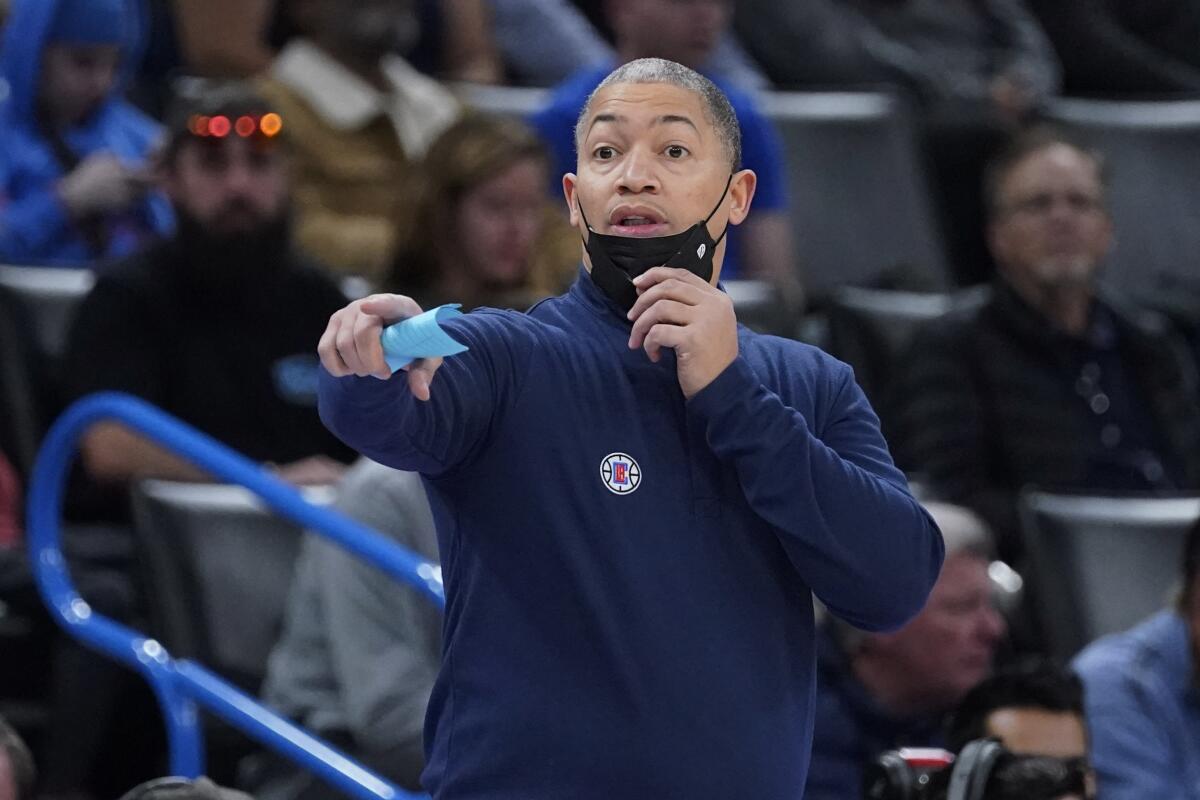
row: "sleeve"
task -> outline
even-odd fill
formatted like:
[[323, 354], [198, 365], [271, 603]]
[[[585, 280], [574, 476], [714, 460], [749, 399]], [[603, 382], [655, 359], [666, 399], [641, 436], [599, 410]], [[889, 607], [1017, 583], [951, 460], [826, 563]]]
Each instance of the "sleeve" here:
[[758, 178], [753, 203], [754, 212], [785, 211], [789, 204], [787, 194], [787, 172], [783, 146], [778, 133], [768, 119], [755, 106], [751, 105], [739, 114], [742, 131], [743, 161], [744, 166], [754, 171]]
[[[346, 718], [359, 746], [371, 753], [409, 753], [419, 764], [425, 709], [438, 671], [437, 610], [421, 595], [333, 544], [325, 546], [320, 581], [330, 651]], [[354, 468], [340, 489], [337, 507], [401, 545], [420, 554], [419, 541], [432, 539], [432, 518], [418, 477], [411, 473], [399, 473], [362, 462]]]
[[830, 376], [833, 398], [827, 404], [829, 421], [818, 437], [806, 419], [763, 385], [745, 359], [740, 356], [716, 380], [689, 401], [689, 409], [706, 422], [708, 443], [718, 458], [734, 466], [747, 501], [762, 518], [773, 525], [795, 568], [829, 609], [858, 628], [875, 631], [899, 628], [921, 610], [939, 573], [943, 556], [943, 542], [935, 523], [907, 491], [903, 476], [893, 465], [874, 414], [847, 366], [836, 376]]
[[1097, 775], [1099, 796], [1109, 800], [1142, 800], [1150, 797], [1163, 800], [1183, 800], [1192, 797], [1178, 772], [1178, 763], [1172, 754], [1178, 751], [1179, 743], [1173, 741], [1162, 721], [1178, 715], [1167, 709], [1153, 707], [1130, 676], [1117, 673], [1124, 665], [1124, 660], [1112, 664], [1094, 665], [1086, 681], [1085, 701], [1090, 738], [1091, 758]]
[[6, 185], [4, 198], [0, 198], [0, 259], [12, 263], [30, 263], [37, 260], [70, 229], [71, 222], [66, 209], [52, 185], [14, 196]]
[[[734, 21], [738, 34], [758, 64], [762, 65], [774, 83], [788, 87], [821, 87], [870, 84], [885, 79], [888, 73], [881, 69], [866, 44], [868, 22], [857, 10], [838, 0], [807, 0], [803, 2], [780, 3], [775, 0], [741, 0], [736, 4]], [[796, 53], [804, 53], [806, 57], [798, 58]]]
[[995, 460], [987, 435], [988, 425], [971, 361], [975, 356], [969, 344], [972, 337], [965, 327], [940, 319], [919, 332], [903, 360], [894, 394], [898, 460], [904, 468], [924, 475], [943, 499], [969, 506], [989, 522], [1002, 557], [1012, 562], [1022, 551], [1015, 493], [999, 485], [990, 470]]
[[1006, 61], [1002, 66], [1002, 73], [1014, 77], [1029, 87], [1038, 100], [1044, 100], [1059, 93], [1061, 86], [1061, 69], [1054, 49], [1038, 22], [1020, 0], [992, 0], [997, 17], [1008, 30], [1009, 48]]
[[96, 391], [121, 391], [135, 395], [157, 405], [166, 405], [166, 390], [162, 377], [164, 373], [158, 362], [161, 356], [158, 345], [163, 335], [149, 324], [147, 306], [130, 287], [102, 278], [83, 301], [71, 326], [64, 361], [63, 381], [68, 399], [72, 400]]
[[491, 430], [514, 401], [523, 383], [532, 357], [532, 342], [520, 314], [479, 310], [445, 323], [445, 330], [469, 350], [445, 360], [432, 381], [430, 401], [420, 401], [411, 394], [403, 373], [384, 381], [371, 377], [334, 378], [322, 368], [319, 387], [319, 413], [326, 427], [353, 449], [385, 466], [439, 477], [467, 463], [483, 448]]
[[533, 85], [551, 85], [565, 79], [575, 71], [599, 63], [612, 61], [615, 57], [614, 52], [575, 5], [565, 0], [493, 0], [494, 31], [506, 62], [520, 76]]
[[1034, 4], [1045, 30], [1055, 43], [1065, 72], [1068, 89], [1073, 92], [1129, 92], [1200, 91], [1200, 70], [1149, 45], [1121, 26], [1106, 5], [1096, 0], [1055, 0]]

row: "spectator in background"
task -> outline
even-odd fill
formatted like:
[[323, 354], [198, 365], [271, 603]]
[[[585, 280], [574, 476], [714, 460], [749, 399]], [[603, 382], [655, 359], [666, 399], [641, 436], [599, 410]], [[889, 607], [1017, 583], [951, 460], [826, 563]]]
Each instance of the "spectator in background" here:
[[[287, 0], [171, 0], [168, 16], [176, 22], [171, 26], [178, 36], [179, 59], [189, 74], [219, 78], [249, 78], [269, 68], [278, 51], [294, 33]], [[497, 81], [500, 75], [499, 63], [491, 39], [486, 0], [414, 0], [425, 30], [414, 63], [422, 71], [452, 80]], [[154, 3], [162, 0], [142, 0]]]
[[459, 105], [437, 82], [417, 72], [401, 55], [415, 42], [418, 30], [411, 0], [365, 0], [348, 5], [338, 0], [289, 0], [291, 17], [302, 35], [284, 47], [261, 88], [285, 119], [294, 151], [296, 242], [301, 249], [341, 273], [360, 274], [377, 283], [395, 255], [397, 211], [412, 161], [421, 157], [432, 140], [459, 115]]
[[1128, 631], [1103, 638], [1089, 645], [1073, 662], [1085, 686], [1085, 700], [1092, 741], [1092, 752], [1101, 796], [1107, 800], [1189, 800], [1200, 795], [1200, 701], [1197, 696], [1196, 676], [1200, 650], [1200, 523], [1195, 524], [1187, 537], [1181, 564], [1183, 588], [1175, 607], [1163, 610]]
[[17, 547], [22, 539], [21, 527], [21, 489], [16, 470], [0, 450], [0, 550]]
[[471, 114], [450, 127], [436, 140], [406, 186], [400, 219], [398, 255], [388, 281], [388, 290], [415, 297], [425, 308], [445, 302], [459, 302], [470, 308], [489, 304], [524, 309], [542, 297], [561, 292], [575, 275], [579, 246], [577, 237], [552, 206], [544, 190], [549, 174], [549, 155], [538, 136], [517, 120]]
[[1010, 751], [1017, 754], [1044, 756], [1068, 760], [1088, 761], [1087, 721], [1085, 715], [1082, 683], [1074, 672], [1038, 661], [1003, 669], [986, 679], [969, 692], [951, 715], [947, 727], [947, 748], [959, 753], [969, 741], [986, 738], [996, 738]]
[[[122, 390], [145, 398], [253, 459], [278, 464], [278, 475], [295, 483], [332, 483], [353, 454], [324, 430], [316, 414], [316, 359], [310, 339], [345, 300], [335, 283], [287, 249], [290, 188], [286, 145], [270, 135], [278, 121], [269, 106], [242, 86], [205, 88], [174, 110], [162, 181], [179, 217], [178, 235], [104, 275], [81, 305], [70, 333], [67, 357], [68, 393], [76, 397], [98, 390]], [[197, 468], [111, 422], [92, 427], [81, 442], [85, 470], [102, 492], [92, 514], [114, 519], [126, 518], [123, 489], [130, 480], [147, 477], [187, 480], [208, 480]]]
[[767, 0], [743, 0], [738, 7], [738, 28], [753, 53], [778, 83], [793, 86], [891, 87], [910, 94], [923, 107], [922, 136], [932, 193], [942, 218], [955, 277], [962, 285], [984, 281], [991, 275], [989, 254], [981, 234], [984, 215], [979, 189], [984, 165], [1013, 129], [1059, 90], [1059, 68], [1053, 48], [1021, 0], [815, 0], [803, 3], [774, 3]]
[[990, 544], [984, 523], [964, 508], [931, 502], [925, 506], [942, 531], [947, 552], [942, 571], [923, 611], [905, 627], [891, 634], [869, 634], [827, 617], [818, 634], [818, 675], [812, 758], [804, 800], [841, 800], [859, 796], [865, 767], [882, 752], [900, 746], [937, 745], [944, 715], [991, 671], [993, 656], [1005, 632], [1004, 620], [993, 606], [988, 572]]
[[[722, 278], [759, 278], [777, 283], [794, 301], [799, 299], [796, 264], [787, 211], [786, 170], [781, 141], [750, 95], [730, 86], [723, 76], [705, 72], [728, 96], [741, 125], [743, 153], [742, 167], [754, 170], [759, 179], [754, 197], [755, 214], [743, 225], [730, 230]], [[732, 0], [608, 0], [606, 7], [615, 37], [618, 64], [644, 57], [663, 57], [703, 71], [721, 35], [728, 30]], [[575, 126], [588, 95], [617, 64], [606, 61], [579, 72], [556, 88], [548, 105], [530, 120], [554, 152], [553, 191], [559, 193], [562, 174], [576, 172]]]
[[1038, 17], [1055, 46], [1062, 64], [1064, 93], [1072, 95], [1195, 95], [1200, 93], [1200, 2], [1192, 0], [1029, 0], [1030, 8]]
[[4, 718], [0, 716], [0, 800], [33, 800], [36, 774], [32, 755], [23, 740]]
[[173, 221], [166, 200], [151, 190], [150, 171], [146, 162], [160, 135], [158, 126], [123, 100], [118, 86], [123, 62], [133, 46], [133, 25], [127, 14], [125, 0], [16, 0], [5, 33], [2, 64], [10, 95], [0, 107], [0, 259], [12, 263], [61, 266], [83, 266], [134, 252], [155, 235], [169, 232]]
[[1200, 487], [1200, 413], [1192, 364], [1158, 317], [1121, 309], [1097, 291], [1097, 272], [1112, 243], [1112, 223], [1106, 205], [1103, 160], [1052, 129], [1038, 129], [1016, 139], [991, 167], [986, 189], [990, 217], [988, 239], [999, 268], [991, 299], [985, 305], [937, 320], [917, 335], [897, 387], [900, 400], [895, 445], [904, 468], [924, 472], [942, 497], [976, 508], [989, 522], [997, 536], [1002, 559], [1018, 565], [1025, 557], [1016, 512], [1016, 495], [1023, 486], [1105, 492], [1178, 490]]
[[[385, 777], [411, 789], [417, 789], [424, 763], [422, 734], [426, 707], [440, 664], [440, 611], [429, 599], [319, 535], [309, 534], [305, 537], [289, 599], [282, 636], [272, 653], [262, 693], [266, 702]], [[397, 471], [362, 458], [349, 472], [339, 489], [337, 508], [427, 560], [438, 561], [436, 532], [422, 482], [417, 474]], [[277, 758], [267, 758], [253, 791], [258, 800], [336, 798], [342, 796], [296, 765]]]

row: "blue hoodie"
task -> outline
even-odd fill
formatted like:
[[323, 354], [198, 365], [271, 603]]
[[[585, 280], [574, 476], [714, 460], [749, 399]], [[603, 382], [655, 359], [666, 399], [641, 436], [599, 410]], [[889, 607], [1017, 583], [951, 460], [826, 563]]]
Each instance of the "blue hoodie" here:
[[[65, 171], [36, 123], [35, 110], [43, 52], [60, 0], [15, 0], [0, 53], [0, 69], [10, 92], [0, 108], [0, 261], [30, 265], [65, 266], [88, 266], [97, 261], [122, 257], [140, 248], [152, 235], [169, 233], [174, 225], [170, 204], [159, 194], [150, 194], [121, 214], [107, 218], [108, 243], [105, 253], [93, 254], [80, 229], [74, 225], [55, 190]], [[142, 164], [162, 133], [158, 125], [122, 99], [116, 88], [87, 120], [64, 133], [64, 140], [81, 160], [97, 152], [108, 152], [131, 164]], [[126, 55], [134, 51], [137, 43], [130, 41], [125, 48]]]
[[382, 464], [423, 473], [434, 514], [447, 596], [442, 665], [427, 711], [425, 785], [437, 800], [799, 800], [804, 788], [812, 734], [816, 672], [812, 596], [845, 619], [868, 630], [897, 629], [921, 609], [939, 573], [943, 552], [940, 534], [893, 466], [875, 416], [847, 366], [809, 346], [739, 329], [739, 357], [690, 401], [680, 391], [672, 352], [656, 364], [627, 346], [631, 325], [583, 271], [571, 291], [524, 314], [483, 310], [450, 321], [445, 327], [470, 350], [447, 360], [434, 378], [430, 402], [415, 401], [403, 379], [321, 377], [319, 412], [342, 440]]

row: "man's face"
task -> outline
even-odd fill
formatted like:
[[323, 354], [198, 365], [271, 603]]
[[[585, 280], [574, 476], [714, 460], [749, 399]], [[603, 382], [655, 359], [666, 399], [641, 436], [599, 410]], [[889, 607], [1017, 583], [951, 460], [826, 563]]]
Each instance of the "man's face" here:
[[[711, 121], [706, 117], [701, 99], [691, 91], [669, 84], [616, 84], [603, 89], [593, 101], [579, 146], [577, 173], [564, 175], [563, 184], [571, 222], [585, 240], [589, 235], [579, 205], [596, 232], [618, 236], [657, 237], [682, 232], [706, 218], [721, 198], [707, 228], [714, 239], [730, 224], [740, 224], [748, 213], [756, 181], [753, 171], [743, 170], [734, 175], [725, 198], [721, 199], [731, 169], [730, 157]], [[713, 283], [717, 281], [726, 244], [722, 239], [714, 257]], [[583, 257], [588, 268], [592, 267], [585, 250]]]
[[194, 219], [212, 236], [227, 236], [249, 233], [279, 219], [287, 212], [289, 187], [286, 157], [279, 145], [233, 136], [220, 139], [191, 139], [181, 145], [167, 174], [165, 187], [174, 204]]
[[43, 50], [39, 88], [39, 101], [55, 124], [70, 126], [78, 124], [87, 118], [104, 100], [114, 88], [120, 63], [120, 48], [115, 45], [79, 45], [51, 44]]
[[1108, 253], [1112, 242], [1111, 220], [1104, 205], [1103, 185], [1096, 162], [1070, 145], [1056, 144], [1030, 154], [1011, 169], [998, 187], [997, 208], [989, 232], [992, 253], [1000, 269], [1019, 282], [1050, 288], [1090, 284], [1101, 259]]
[[697, 70], [707, 63], [729, 23], [733, 0], [610, 0], [609, 15], [619, 50], [631, 52], [639, 57], [657, 57], [675, 61]]
[[986, 735], [999, 739], [1008, 750], [1020, 755], [1035, 755], [1066, 759], [1085, 758], [1087, 754], [1087, 741], [1084, 722], [1080, 715], [1069, 711], [1055, 711], [1033, 707], [1008, 707], [997, 709], [990, 713], [985, 722]]
[[987, 560], [973, 553], [957, 552], [946, 559], [940, 575], [922, 612], [900, 631], [872, 637], [876, 655], [892, 664], [896, 674], [912, 676], [911, 697], [923, 699], [930, 708], [947, 708], [953, 706], [972, 688], [990, 673], [995, 649], [1006, 629], [1003, 619], [993, 607]]

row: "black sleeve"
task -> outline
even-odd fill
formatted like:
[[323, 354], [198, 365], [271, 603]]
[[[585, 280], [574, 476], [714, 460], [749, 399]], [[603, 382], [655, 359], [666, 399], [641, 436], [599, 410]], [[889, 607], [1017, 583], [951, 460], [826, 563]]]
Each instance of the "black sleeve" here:
[[1200, 91], [1200, 71], [1146, 43], [1121, 25], [1104, 3], [1097, 0], [1038, 0], [1030, 4], [1056, 48], [1064, 70], [1064, 88], [1068, 94], [1141, 93], [1183, 91]]

